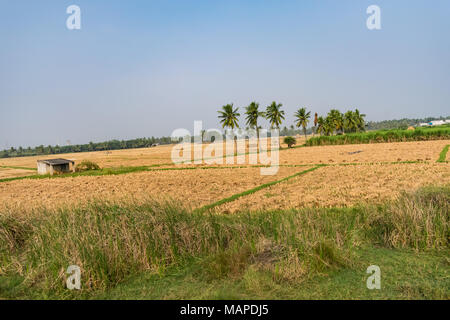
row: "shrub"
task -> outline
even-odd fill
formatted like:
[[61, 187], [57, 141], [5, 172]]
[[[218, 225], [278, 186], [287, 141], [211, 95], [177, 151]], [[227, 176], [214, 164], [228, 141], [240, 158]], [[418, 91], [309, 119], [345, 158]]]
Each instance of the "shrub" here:
[[295, 138], [291, 137], [292, 136], [288, 136], [284, 138], [284, 143], [288, 145], [289, 149], [290, 148], [294, 145], [296, 144], [296, 142]]
[[78, 172], [94, 170], [100, 170], [100, 166], [94, 162], [87, 160], [83, 160], [82, 162], [77, 165], [76, 164], [75, 171]]

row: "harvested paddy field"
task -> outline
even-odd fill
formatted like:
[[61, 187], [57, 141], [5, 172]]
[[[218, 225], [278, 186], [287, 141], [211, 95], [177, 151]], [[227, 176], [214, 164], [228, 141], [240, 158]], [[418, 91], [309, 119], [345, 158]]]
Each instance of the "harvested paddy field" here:
[[23, 167], [36, 168], [36, 164], [37, 160], [63, 158], [73, 160], [78, 163], [84, 160], [87, 160], [95, 162], [101, 166], [106, 168], [124, 166], [137, 166], [170, 163], [171, 156], [172, 145], [167, 145], [150, 148], [130, 149], [106, 151], [102, 151], [75, 153], [66, 154], [46, 155], [27, 157], [0, 159], [0, 166], [19, 166]]
[[[251, 162], [249, 154], [238, 157], [218, 158], [216, 164], [174, 164], [171, 160], [173, 145], [141, 149], [78, 153], [64, 155], [42, 156], [38, 158], [55, 158], [84, 159], [94, 161], [104, 168], [137, 168], [139, 172], [125, 171], [117, 176], [107, 172], [98, 176], [58, 177], [50, 179], [25, 179], [0, 183], [0, 207], [5, 205], [27, 209], [40, 206], [53, 207], [81, 202], [96, 198], [116, 200], [133, 197], [137, 199], [152, 198], [163, 199], [172, 198], [194, 208], [207, 205], [270, 182], [279, 180], [310, 168], [315, 164], [325, 164], [329, 165], [277, 185], [249, 194], [216, 208], [223, 213], [245, 210], [330, 206], [349, 206], [359, 202], [379, 202], [394, 197], [402, 190], [412, 190], [427, 184], [444, 185], [450, 183], [449, 163], [436, 163], [445, 146], [450, 144], [449, 140], [307, 147], [280, 150], [279, 155], [280, 168], [276, 176], [261, 176], [257, 162]], [[23, 169], [32, 166], [38, 157], [0, 159], [0, 166], [15, 166], [11, 168], [0, 167], [0, 179], [35, 175], [36, 171]], [[399, 162], [412, 161], [421, 163], [375, 164], [381, 162]], [[159, 165], [153, 168], [137, 167]]]
[[[279, 150], [279, 164], [284, 165], [313, 164], [334, 164], [357, 163], [392, 162], [418, 161], [423, 162], [434, 162], [439, 158], [439, 154], [446, 145], [450, 144], [450, 140], [436, 140], [434, 141], [424, 141], [404, 142], [388, 143], [343, 145], [329, 146], [301, 147], [288, 149], [282, 145], [283, 149]], [[240, 154], [234, 157], [232, 152], [227, 154], [224, 149], [223, 156], [228, 155], [224, 158], [215, 157], [214, 162], [225, 165], [240, 164], [259, 164], [268, 163], [263, 161], [255, 154]], [[271, 158], [270, 150], [266, 157]], [[247, 143], [246, 153], [249, 149]], [[202, 165], [207, 165], [204, 161]]]
[[[406, 161], [428, 161], [433, 162], [437, 160], [441, 151], [446, 145], [450, 144], [450, 140], [439, 140], [437, 141], [427, 141], [369, 144], [307, 147], [288, 149], [282, 144], [283, 149], [279, 153], [279, 163], [283, 165], [288, 164], [318, 164], [383, 162]], [[166, 145], [150, 148], [132, 149], [51, 155], [28, 157], [0, 159], [0, 166], [10, 166], [30, 168], [36, 168], [36, 160], [43, 159], [64, 158], [73, 160], [79, 163], [84, 160], [96, 162], [103, 168], [108, 168], [161, 165], [165, 167], [175, 165], [172, 161], [172, 150], [175, 145]], [[228, 166], [237, 164], [244, 165], [262, 164], [257, 155], [241, 154], [249, 152], [249, 144], [245, 142], [245, 152], [239, 152], [239, 157], [232, 157], [233, 151], [226, 150], [225, 143], [222, 148], [222, 157], [216, 156], [215, 152], [208, 152], [205, 157], [215, 165], [224, 165]], [[18, 177], [33, 174], [33, 172], [20, 170], [15, 170], [0, 170], [0, 178]], [[204, 144], [203, 149], [212, 148], [217, 144]], [[191, 159], [194, 159], [194, 145], [191, 144]], [[304, 138], [297, 138], [298, 146], [304, 142]], [[208, 165], [204, 160], [203, 165]], [[446, 155], [449, 160], [450, 155]]]
[[305, 147], [286, 150], [280, 152], [280, 164], [296, 164], [319, 163], [333, 164], [334, 163], [360, 163], [410, 161], [427, 161], [434, 162], [439, 158], [439, 154], [446, 145], [450, 144], [450, 140], [439, 140], [435, 141], [421, 141], [407, 142], [385, 143], [370, 144], [348, 145], [326, 146]]
[[359, 165], [339, 166], [327, 166], [273, 186], [226, 204], [216, 207], [216, 212], [230, 213], [248, 210], [270, 210], [309, 207], [343, 207], [350, 206], [360, 203], [380, 203], [386, 200], [395, 198], [403, 191], [410, 191], [426, 185], [450, 185], [450, 166], [446, 164], [414, 164]]
[[27, 179], [0, 183], [0, 207], [5, 206], [14, 207], [26, 210], [39, 207], [55, 207], [74, 204], [87, 201], [91, 199], [98, 199], [119, 201], [126, 198], [143, 199], [149, 198], [178, 200], [187, 206], [196, 207], [201, 206], [266, 183], [284, 178], [304, 169], [285, 167], [281, 167], [276, 175], [268, 176], [260, 175], [260, 168], [222, 169], [150, 171], [120, 175], [72, 177], [45, 179]]
[[[84, 160], [93, 161], [103, 168], [113, 168], [123, 166], [145, 166], [173, 164], [172, 159], [172, 150], [175, 145], [164, 145], [156, 147], [133, 149], [102, 151], [86, 152], [63, 154], [44, 155], [27, 157], [7, 158], [0, 159], [0, 166], [13, 166], [29, 168], [36, 168], [36, 164], [37, 160], [63, 158], [73, 160], [78, 163]], [[226, 146], [223, 142], [222, 151], [222, 156], [229, 155], [233, 156], [234, 150], [226, 150]], [[194, 144], [191, 144], [190, 147], [191, 159], [195, 159], [194, 148]], [[203, 150], [217, 144], [204, 143], [201, 150]], [[305, 143], [305, 138], [299, 137], [296, 141], [298, 145]], [[245, 153], [249, 152], [249, 145], [246, 141], [244, 151], [238, 153]], [[244, 159], [244, 163], [249, 163], [248, 154]], [[214, 152], [211, 152], [212, 157], [217, 157]], [[262, 143], [268, 143], [264, 139]]]
[[0, 179], [2, 179], [16, 177], [28, 176], [36, 173], [35, 171], [24, 169], [8, 168], [4, 168], [0, 167]]

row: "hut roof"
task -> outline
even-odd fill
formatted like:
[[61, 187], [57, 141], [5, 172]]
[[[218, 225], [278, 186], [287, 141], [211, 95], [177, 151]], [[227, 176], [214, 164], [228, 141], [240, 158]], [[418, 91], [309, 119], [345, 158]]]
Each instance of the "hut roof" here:
[[74, 161], [65, 159], [58, 158], [60, 159], [54, 159], [42, 160], [38, 160], [38, 162], [41, 162], [50, 165], [60, 165], [67, 164], [71, 163], [74, 164]]

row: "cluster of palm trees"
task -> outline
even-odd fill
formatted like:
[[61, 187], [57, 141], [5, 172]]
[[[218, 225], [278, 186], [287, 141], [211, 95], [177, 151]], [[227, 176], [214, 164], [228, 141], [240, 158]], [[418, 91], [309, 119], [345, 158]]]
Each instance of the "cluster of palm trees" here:
[[[338, 109], [332, 109], [326, 117], [320, 116], [315, 112], [314, 125], [312, 129], [313, 134], [327, 135], [340, 134], [365, 131], [365, 115], [360, 113], [358, 109], [354, 111], [347, 111], [344, 115]], [[261, 128], [258, 124], [258, 119], [263, 118], [267, 119], [271, 125], [271, 129], [279, 129], [282, 122], [285, 118], [285, 112], [281, 110], [282, 104], [274, 102], [267, 106], [265, 111], [259, 111], [259, 103], [253, 102], [245, 108], [246, 124], [249, 128], [256, 129], [257, 136], [259, 140], [259, 129]], [[223, 106], [219, 113], [219, 118], [223, 128], [227, 127], [232, 129], [239, 128], [238, 119], [240, 117], [239, 108], [234, 108], [233, 104], [228, 104]], [[311, 112], [306, 110], [304, 107], [299, 109], [294, 113], [296, 127], [302, 128], [306, 139], [307, 133], [307, 129], [311, 116]]]
[[328, 136], [336, 133], [339, 134], [359, 132], [365, 131], [365, 119], [364, 121], [365, 114], [361, 114], [359, 110], [357, 109], [354, 111], [349, 110], [343, 114], [337, 109], [332, 109], [325, 118], [323, 117], [317, 117], [315, 122], [314, 129], [315, 132], [321, 135], [323, 134]]

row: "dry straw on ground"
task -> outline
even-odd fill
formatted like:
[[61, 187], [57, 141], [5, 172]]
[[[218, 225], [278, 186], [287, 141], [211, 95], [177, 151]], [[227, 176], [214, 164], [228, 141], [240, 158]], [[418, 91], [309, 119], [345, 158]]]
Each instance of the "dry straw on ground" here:
[[101, 176], [89, 176], [70, 178], [40, 179], [36, 180], [28, 179], [0, 183], [0, 207], [6, 205], [28, 209], [41, 206], [52, 207], [76, 203], [95, 198], [118, 200], [125, 198], [145, 199], [149, 197], [160, 198], [170, 198], [179, 200], [186, 205], [195, 207], [207, 204], [271, 181], [275, 181], [298, 172], [300, 168], [281, 167], [276, 175], [261, 176], [259, 168], [225, 169], [209, 169], [173, 171], [157, 171], [133, 173], [121, 175]]
[[[0, 166], [18, 166], [32, 168], [36, 168], [36, 161], [40, 159], [45, 159], [64, 158], [73, 160], [78, 163], [84, 160], [87, 160], [95, 162], [103, 168], [117, 167], [122, 166], [145, 166], [159, 164], [172, 164], [172, 148], [176, 145], [163, 145], [158, 147], [146, 148], [102, 151], [63, 154], [26, 157], [10, 158], [0, 159]], [[299, 145], [304, 143], [304, 138], [297, 138], [297, 144]], [[194, 159], [194, 146], [192, 143], [191, 148], [191, 158]], [[247, 142], [244, 153], [249, 152], [249, 146]], [[211, 144], [207, 143], [203, 143], [203, 150]], [[225, 146], [223, 146], [223, 155], [227, 154]], [[232, 150], [229, 154], [230, 155], [234, 154]], [[211, 154], [215, 157], [214, 153]]]
[[402, 191], [410, 191], [426, 185], [441, 185], [450, 184], [450, 166], [446, 164], [390, 164], [383, 165], [327, 166], [285, 182], [276, 185], [230, 203], [225, 204], [217, 208], [216, 211], [230, 213], [246, 210], [288, 209], [293, 208], [314, 207], [351, 206], [360, 203], [377, 203], [387, 199], [393, 199]]
[[333, 164], [336, 163], [355, 163], [386, 162], [409, 161], [424, 161], [435, 162], [438, 158], [441, 151], [445, 145], [450, 144], [450, 140], [439, 140], [435, 141], [425, 141], [403, 142], [389, 143], [369, 144], [347, 145], [327, 146], [305, 147], [282, 151], [280, 154], [280, 164], [319, 163]]
[[[280, 165], [301, 164], [345, 164], [358, 162], [367, 165], [325, 167], [283, 183], [231, 202], [219, 208], [223, 212], [232, 212], [243, 209], [271, 209], [307, 206], [345, 206], [364, 201], [375, 202], [394, 197], [402, 190], [411, 190], [426, 184], [444, 185], [450, 183], [449, 171], [450, 167], [448, 163], [435, 164], [444, 146], [450, 143], [446, 140], [335, 146], [303, 147], [280, 151]], [[12, 206], [27, 209], [42, 206], [56, 206], [72, 204], [95, 198], [113, 199], [117, 200], [130, 197], [141, 198], [153, 197], [160, 198], [173, 198], [181, 201], [188, 206], [196, 207], [205, 205], [269, 182], [277, 180], [310, 167], [281, 167], [277, 176], [261, 176], [258, 168], [177, 170], [133, 173], [119, 175], [31, 180], [27, 179], [0, 183], [0, 206]], [[95, 161], [103, 167], [136, 166], [140, 165], [167, 164], [161, 167], [176, 167], [171, 161], [172, 146], [161, 146], [152, 148], [81, 153], [48, 156], [81, 160], [86, 159]], [[0, 166], [34, 167], [37, 159], [43, 157], [27, 157], [23, 158], [0, 159]], [[33, 175], [36, 171], [8, 168], [0, 168], [0, 178]], [[370, 162], [425, 161], [429, 163], [415, 164], [399, 164], [369, 165]], [[247, 154], [245, 166], [249, 166]], [[195, 165], [183, 165], [180, 167], [191, 167]], [[224, 163], [223, 167], [233, 165]]]
[[0, 179], [10, 178], [15, 177], [29, 176], [30, 175], [35, 174], [35, 172], [30, 170], [23, 169], [7, 168], [1, 168], [0, 166]]

